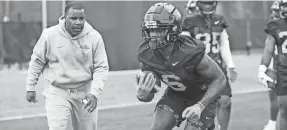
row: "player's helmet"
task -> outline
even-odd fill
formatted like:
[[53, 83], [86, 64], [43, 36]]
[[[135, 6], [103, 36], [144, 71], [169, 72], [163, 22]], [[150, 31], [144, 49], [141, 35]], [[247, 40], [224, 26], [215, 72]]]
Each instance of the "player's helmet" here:
[[276, 18], [276, 19], [281, 17], [280, 11], [279, 2], [278, 0], [275, 0], [271, 6], [271, 16], [272, 18]]
[[188, 1], [185, 7], [186, 10], [189, 15], [197, 11], [198, 9], [197, 4], [197, 0], [188, 0]]
[[[153, 41], [152, 46], [155, 49], [160, 48], [172, 42], [177, 39], [178, 36], [181, 32], [181, 22], [182, 18], [180, 13], [176, 7], [171, 4], [165, 3], [156, 3], [149, 8], [144, 17], [143, 25], [142, 26], [142, 32], [143, 38], [147, 41]], [[162, 29], [166, 30], [164, 36], [160, 37], [161, 40], [156, 40], [154, 39], [159, 39], [159, 37], [151, 37], [150, 35], [151, 29]]]
[[217, 3], [218, 5], [218, 0], [208, 0], [210, 1], [204, 0], [198, 0], [197, 3], [198, 8], [201, 13], [206, 15], [211, 14], [212, 14], [216, 11]]
[[287, 18], [287, 0], [279, 0], [279, 5], [280, 9], [279, 7], [281, 15], [283, 18]]

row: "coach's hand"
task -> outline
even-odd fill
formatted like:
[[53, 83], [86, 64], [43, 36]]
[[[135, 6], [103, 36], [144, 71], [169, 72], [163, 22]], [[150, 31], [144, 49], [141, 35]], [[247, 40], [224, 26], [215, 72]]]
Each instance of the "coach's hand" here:
[[229, 68], [229, 73], [230, 75], [229, 77], [232, 83], [233, 82], [235, 81], [237, 77], [237, 73], [235, 69], [236, 68]]
[[34, 91], [26, 91], [26, 99], [30, 102], [34, 103], [38, 102], [36, 99], [36, 92]]
[[196, 103], [195, 105], [188, 107], [183, 111], [182, 115], [183, 119], [187, 119], [189, 121], [198, 121], [200, 118], [202, 112], [205, 108], [204, 107], [201, 103]]
[[94, 95], [90, 94], [89, 94], [85, 96], [85, 98], [87, 101], [85, 104], [84, 109], [88, 111], [90, 113], [91, 113], [95, 110], [97, 106], [97, 102], [98, 100]]

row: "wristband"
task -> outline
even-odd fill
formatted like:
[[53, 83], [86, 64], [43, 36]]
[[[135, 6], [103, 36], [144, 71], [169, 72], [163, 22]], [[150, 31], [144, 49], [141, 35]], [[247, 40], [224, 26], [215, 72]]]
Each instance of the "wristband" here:
[[259, 72], [264, 72], [265, 73], [267, 69], [268, 68], [264, 65], [260, 65], [259, 68]]
[[196, 103], [199, 104], [201, 107], [203, 111], [205, 108], [205, 106], [200, 102]]

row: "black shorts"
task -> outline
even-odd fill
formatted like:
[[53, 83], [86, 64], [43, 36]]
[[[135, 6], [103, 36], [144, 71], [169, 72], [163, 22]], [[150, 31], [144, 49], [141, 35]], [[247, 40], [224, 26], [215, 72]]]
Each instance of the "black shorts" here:
[[275, 86], [276, 95], [279, 96], [283, 96], [287, 95], [287, 81], [286, 77], [287, 79], [287, 74], [281, 74], [278, 70], [277, 73], [277, 82]]

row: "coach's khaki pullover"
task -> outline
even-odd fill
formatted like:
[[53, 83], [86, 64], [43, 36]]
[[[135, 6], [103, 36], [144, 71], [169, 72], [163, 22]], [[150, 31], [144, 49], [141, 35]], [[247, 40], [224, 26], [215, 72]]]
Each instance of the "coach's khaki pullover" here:
[[109, 68], [104, 43], [102, 37], [99, 32], [92, 28], [92, 26], [86, 22], [85, 22], [83, 30], [78, 36], [72, 37], [70, 35], [65, 29], [64, 20], [60, 17], [59, 24], [43, 30], [40, 38], [34, 47], [33, 52], [29, 66], [28, 73], [26, 88], [26, 91], [35, 91], [35, 85], [36, 85], [40, 75], [42, 72], [46, 81], [50, 82], [54, 86], [65, 89], [70, 89], [77, 88], [91, 81], [91, 93], [97, 97], [102, 90], [105, 82], [107, 78]]

